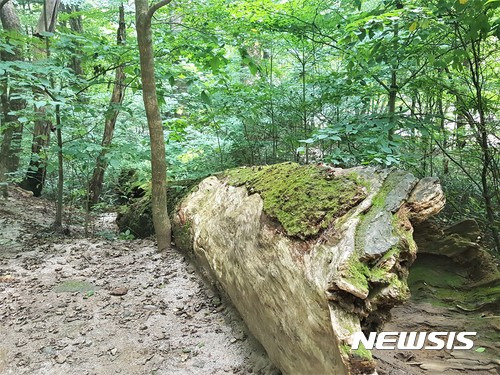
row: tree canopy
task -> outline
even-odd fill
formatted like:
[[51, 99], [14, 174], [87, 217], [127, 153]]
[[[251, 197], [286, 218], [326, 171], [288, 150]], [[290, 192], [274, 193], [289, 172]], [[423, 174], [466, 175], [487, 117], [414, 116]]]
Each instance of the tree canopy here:
[[[500, 83], [499, 76], [500, 0], [338, 0], [219, 0], [173, 1], [167, 6], [162, 2], [149, 4], [154, 55], [154, 78], [164, 137], [168, 181], [199, 178], [236, 166], [272, 164], [285, 161], [331, 164], [338, 167], [373, 165], [406, 169], [420, 177], [439, 176], [449, 199], [443, 218], [448, 221], [471, 216], [483, 223], [491, 248], [499, 248], [499, 103]], [[89, 210], [113, 205], [117, 186], [124, 187], [133, 170], [135, 187], [147, 189], [151, 176], [148, 122], [142, 96], [148, 89], [141, 73], [134, 2], [77, 0], [1, 0], [0, 44], [1, 140], [0, 184], [17, 183], [38, 195], [42, 193]]]

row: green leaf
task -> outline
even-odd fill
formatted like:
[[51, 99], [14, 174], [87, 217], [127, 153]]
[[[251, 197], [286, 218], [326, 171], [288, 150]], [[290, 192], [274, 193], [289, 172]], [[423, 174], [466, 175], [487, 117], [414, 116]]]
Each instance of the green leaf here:
[[46, 101], [35, 101], [35, 103], [34, 104], [37, 109], [39, 109], [45, 106], [46, 105]]
[[249, 61], [248, 65], [250, 72], [252, 75], [256, 75], [259, 69], [257, 65], [252, 61]]
[[210, 97], [206, 92], [207, 91], [202, 91], [201, 94], [201, 99], [205, 104], [210, 106], [212, 105], [212, 101]]
[[210, 65], [211, 69], [215, 72], [218, 71], [221, 64], [221, 60], [218, 56], [214, 56], [210, 61]]
[[475, 350], [475, 351], [479, 353], [483, 353], [486, 349], [484, 347], [480, 347]]

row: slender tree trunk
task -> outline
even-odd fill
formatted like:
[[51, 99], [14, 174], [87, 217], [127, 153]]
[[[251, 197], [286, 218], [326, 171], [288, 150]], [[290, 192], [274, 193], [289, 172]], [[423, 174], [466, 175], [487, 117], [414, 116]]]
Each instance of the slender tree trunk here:
[[[442, 98], [440, 94], [438, 94], [437, 102], [438, 112], [440, 117], [439, 120], [439, 124], [441, 131], [442, 136], [443, 138], [442, 143], [442, 147], [444, 151], [447, 151], [448, 141], [447, 137], [448, 137], [445, 124], [444, 111]], [[445, 175], [449, 173], [449, 161], [448, 157], [445, 156], [447, 155], [443, 155], [443, 175]]]
[[[306, 64], [305, 60], [304, 51], [303, 51], [301, 68], [302, 67], [301, 73], [302, 93], [302, 105], [303, 107], [302, 114], [304, 137], [306, 140], [308, 137], [308, 125], [307, 123], [308, 119], [307, 115], [306, 98], [306, 70], [305, 68]], [[305, 146], [305, 163], [309, 165], [309, 146], [307, 143]]]
[[[6, 173], [13, 172], [17, 170], [19, 166], [19, 156], [21, 145], [22, 132], [23, 126], [18, 120], [18, 115], [12, 113], [23, 109], [26, 106], [24, 100], [13, 98], [16, 93], [13, 87], [9, 86], [8, 77], [2, 77], [2, 91], [1, 100], [3, 116], [1, 132], [3, 136], [0, 152], [0, 186], [3, 196], [7, 197], [7, 182]], [[0, 16], [3, 29], [12, 32], [22, 32], [20, 20], [16, 13], [12, 2], [8, 2], [0, 9]], [[21, 49], [15, 48], [13, 54], [3, 50], [0, 55], [2, 61], [19, 61], [23, 59]]]
[[[112, 141], [117, 118], [119, 113], [118, 106], [122, 104], [125, 92], [125, 81], [124, 66], [123, 64], [116, 68], [115, 79], [112, 94], [109, 105], [108, 112], [106, 116], [104, 132], [101, 144], [102, 148], [100, 153], [96, 161], [96, 165], [94, 169], [92, 178], [89, 185], [89, 203], [91, 206], [98, 203], [102, 188], [104, 178], [104, 174], [107, 167], [106, 155], [109, 147]], [[117, 33], [117, 45], [125, 44], [126, 36], [126, 27], [124, 15], [124, 8], [122, 4], [119, 9], [119, 25]]]
[[277, 162], [277, 147], [278, 141], [277, 128], [275, 119], [274, 98], [274, 81], [273, 83], [274, 77], [274, 50], [275, 49], [271, 48], [270, 55], [270, 76], [269, 80], [270, 92], [270, 104], [272, 135], [272, 155], [273, 163]]
[[56, 215], [54, 225], [54, 227], [58, 228], [62, 227], [63, 200], [64, 177], [63, 168], [63, 149], [62, 132], [62, 128], [60, 110], [60, 106], [56, 104], [56, 131], [58, 150], [58, 175], [57, 194], [57, 198]]
[[[75, 13], [79, 11], [79, 7], [74, 5], [63, 5], [62, 9], [66, 13], [70, 15], [69, 21], [70, 29], [76, 34], [82, 34], [83, 32], [82, 19], [81, 15], [73, 16], [72, 17], [71, 13]], [[71, 68], [75, 74], [80, 77], [84, 74], [81, 62], [80, 52], [78, 50], [81, 43], [77, 43], [76, 46], [70, 49], [72, 54], [71, 61]]]
[[32, 191], [35, 197], [40, 197], [45, 182], [46, 172], [46, 161], [44, 156], [42, 156], [42, 152], [48, 145], [50, 141], [50, 137], [52, 126], [52, 122], [46, 118], [45, 111], [45, 107], [35, 108], [34, 110], [36, 118], [34, 127], [31, 151], [32, 154], [26, 176], [24, 180], [20, 184], [21, 187], [26, 190]]
[[479, 119], [478, 127], [479, 133], [479, 141], [482, 153], [483, 166], [481, 172], [481, 182], [486, 211], [486, 214], [497, 252], [500, 252], [500, 238], [495, 219], [495, 211], [493, 206], [491, 190], [488, 181], [488, 176], [492, 163], [492, 159], [491, 152], [488, 141], [488, 134], [482, 98], [482, 89], [479, 78], [474, 81], [476, 88]]
[[[397, 79], [397, 63], [393, 63], [391, 67], [391, 81], [389, 89], [388, 104], [388, 112], [390, 127], [388, 131], [388, 139], [392, 141], [392, 136], [394, 133], [396, 124], [395, 123], [396, 102], [398, 90]], [[394, 29], [394, 40], [396, 41], [399, 33], [399, 26], [397, 20]], [[397, 49], [397, 42], [394, 42], [395, 43], [394, 48], [396, 52]]]
[[163, 128], [157, 99], [155, 77], [154, 64], [153, 45], [151, 27], [151, 18], [154, 12], [159, 6], [168, 4], [168, 1], [161, 1], [149, 9], [147, 0], [135, 0], [136, 12], [136, 26], [138, 43], [140, 58], [142, 89], [143, 89], [143, 98], [149, 129], [151, 144], [152, 190], [152, 200], [153, 222], [158, 244], [158, 250], [162, 251], [170, 247], [171, 243], [171, 225], [167, 210], [166, 197], [167, 192], [166, 175], [166, 164], [165, 145]]
[[391, 73], [391, 82], [388, 99], [388, 113], [390, 128], [388, 131], [388, 139], [391, 140], [395, 129], [395, 122], [396, 102], [398, 89], [397, 84], [397, 73], [394, 68]]

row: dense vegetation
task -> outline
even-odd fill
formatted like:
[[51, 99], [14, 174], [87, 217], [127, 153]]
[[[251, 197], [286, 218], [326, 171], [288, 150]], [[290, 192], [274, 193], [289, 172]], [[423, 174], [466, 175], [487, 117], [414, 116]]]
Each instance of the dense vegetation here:
[[[368, 164], [405, 168], [418, 176], [439, 176], [446, 190], [448, 202], [445, 214], [448, 221], [471, 216], [482, 222], [491, 248], [499, 248], [499, 103], [500, 81], [498, 40], [500, 36], [499, 0], [345, 0], [333, 1], [311, 0], [217, 0], [160, 2], [150, 8], [144, 0], [136, 0], [136, 5], [112, 0], [98, 2], [83, 0], [1, 0], [0, 62], [1, 122], [0, 184], [17, 183], [39, 195], [44, 194], [89, 210], [114, 205], [114, 192], [127, 182], [128, 171], [133, 169], [140, 184], [151, 181], [149, 125], [154, 124], [154, 108], [146, 115], [143, 99], [152, 105], [154, 82], [164, 131], [168, 180], [197, 178], [235, 166], [270, 164], [279, 162], [326, 163], [341, 167]], [[147, 80], [145, 45], [150, 25], [154, 49], [155, 81]], [[59, 210], [56, 224], [61, 225], [63, 208]]]

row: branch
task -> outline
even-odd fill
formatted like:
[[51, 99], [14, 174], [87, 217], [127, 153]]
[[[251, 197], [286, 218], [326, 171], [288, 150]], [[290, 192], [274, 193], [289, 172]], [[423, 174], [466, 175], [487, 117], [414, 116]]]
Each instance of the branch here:
[[147, 15], [148, 19], [152, 19], [153, 16], [156, 11], [162, 7], [167, 5], [173, 0], [162, 0], [158, 2], [150, 7], [147, 13]]
[[[461, 163], [455, 160], [451, 154], [447, 152], [447, 151], [434, 136], [430, 130], [426, 127], [424, 123], [419, 117], [414, 117], [419, 123], [428, 133], [432, 141], [433, 140], [444, 155], [449, 158], [449, 160], [460, 168], [469, 179], [479, 190], [482, 194], [483, 191], [482, 186], [477, 183], [475, 178], [469, 173]], [[404, 104], [407, 108], [412, 108], [406, 102], [403, 97], [400, 96], [400, 99]]]

